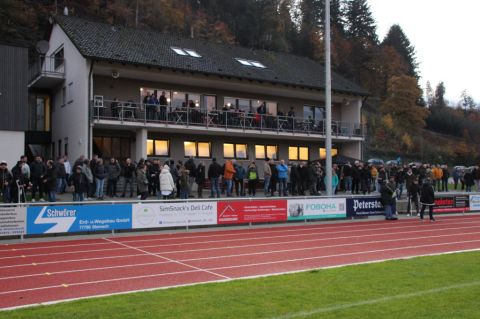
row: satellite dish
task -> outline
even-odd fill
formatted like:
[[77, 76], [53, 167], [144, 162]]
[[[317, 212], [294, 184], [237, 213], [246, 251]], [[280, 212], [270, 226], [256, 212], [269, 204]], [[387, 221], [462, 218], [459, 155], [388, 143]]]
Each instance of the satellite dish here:
[[37, 52], [41, 54], [46, 54], [48, 52], [49, 48], [49, 42], [45, 40], [40, 40], [42, 41], [37, 42], [36, 47]]

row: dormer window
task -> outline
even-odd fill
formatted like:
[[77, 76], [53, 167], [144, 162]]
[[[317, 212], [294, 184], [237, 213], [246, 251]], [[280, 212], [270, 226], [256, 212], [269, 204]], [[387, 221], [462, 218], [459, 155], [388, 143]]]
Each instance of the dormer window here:
[[172, 50], [177, 54], [183, 56], [192, 56], [190, 57], [200, 58], [201, 56], [200, 54], [195, 51], [191, 49], [180, 48], [176, 47], [171, 47]]
[[237, 61], [243, 65], [248, 66], [260, 68], [266, 68], [266, 66], [262, 64], [263, 63], [257, 61], [244, 59], [240, 58], [236, 58]]

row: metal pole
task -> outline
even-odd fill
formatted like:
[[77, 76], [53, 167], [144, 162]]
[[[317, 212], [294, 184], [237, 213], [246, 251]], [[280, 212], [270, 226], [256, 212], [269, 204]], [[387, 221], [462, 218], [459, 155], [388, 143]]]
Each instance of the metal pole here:
[[330, 29], [330, 0], [326, 0], [325, 3], [325, 60], [325, 71], [326, 69], [325, 78], [326, 114], [326, 179], [327, 179], [326, 183], [327, 195], [332, 196], [333, 195], [332, 184], [332, 151], [331, 122], [332, 118], [331, 113], [331, 66]]

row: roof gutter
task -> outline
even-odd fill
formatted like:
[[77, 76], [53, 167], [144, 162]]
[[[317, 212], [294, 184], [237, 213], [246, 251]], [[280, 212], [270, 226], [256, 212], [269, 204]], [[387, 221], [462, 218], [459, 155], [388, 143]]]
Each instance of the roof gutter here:
[[88, 149], [87, 150], [88, 154], [87, 158], [91, 158], [92, 156], [92, 126], [91, 101], [93, 100], [92, 95], [92, 76], [93, 72], [94, 60], [90, 60], [90, 69], [88, 77], [88, 97], [87, 101], [88, 117], [88, 138], [87, 145]]

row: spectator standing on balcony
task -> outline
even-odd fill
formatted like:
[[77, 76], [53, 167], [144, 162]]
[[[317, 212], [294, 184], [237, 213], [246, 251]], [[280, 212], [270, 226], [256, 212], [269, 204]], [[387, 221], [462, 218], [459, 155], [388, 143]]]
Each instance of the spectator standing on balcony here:
[[227, 160], [225, 164], [224, 172], [223, 176], [225, 183], [226, 190], [226, 194], [227, 198], [232, 196], [233, 184], [233, 179], [235, 173], [236, 173], [233, 163], [234, 165], [234, 160]]
[[6, 161], [1, 161], [0, 164], [0, 183], [1, 191], [4, 203], [10, 203], [11, 201], [10, 192], [10, 188], [13, 178], [12, 174], [11, 173], [8, 169]]
[[347, 164], [343, 166], [342, 171], [342, 175], [343, 175], [345, 191], [347, 194], [351, 193], [352, 189], [352, 166], [350, 162], [347, 162]]
[[118, 118], [119, 116], [119, 111], [120, 103], [119, 103], [117, 98], [115, 97], [110, 106], [112, 117], [113, 118]]
[[243, 167], [241, 163], [235, 163], [234, 168], [236, 172], [234, 176], [235, 189], [236, 195], [237, 197], [241, 196], [245, 196], [245, 192], [244, 181], [246, 176], [246, 172], [244, 167]]
[[80, 166], [76, 166], [73, 174], [71, 174], [68, 180], [68, 184], [74, 187], [73, 196], [73, 201], [83, 201], [84, 199], [84, 194], [87, 192], [88, 188], [88, 180], [86, 176], [82, 171], [82, 167]]
[[278, 173], [279, 193], [280, 194], [277, 195], [286, 197], [287, 195], [287, 186], [288, 170], [288, 166], [286, 165], [284, 160], [282, 159], [278, 165], [276, 165], [276, 169]]
[[160, 109], [160, 119], [161, 121], [165, 121], [166, 119], [166, 112], [168, 105], [168, 101], [166, 97], [166, 93], [167, 92], [163, 91], [159, 99]]
[[203, 191], [205, 184], [206, 179], [205, 176], [205, 166], [203, 162], [200, 162], [197, 167], [196, 170], [195, 183], [196, 181], [197, 187], [198, 198], [203, 198]]
[[139, 194], [141, 200], [145, 200], [148, 196], [148, 190], [149, 182], [147, 178], [147, 169], [146, 165], [142, 164], [139, 164], [136, 176], [136, 180]]
[[169, 167], [166, 163], [163, 167], [159, 176], [160, 190], [160, 194], [162, 195], [163, 199], [169, 199], [174, 193], [176, 189], [176, 186], [172, 175]]
[[53, 161], [48, 159], [47, 164], [47, 168], [46, 173], [43, 180], [45, 187], [45, 189], [48, 195], [48, 201], [51, 202], [55, 202], [56, 200], [56, 191], [58, 188], [57, 176], [58, 172], [58, 167], [56, 168]]
[[44, 176], [46, 172], [46, 166], [41, 157], [40, 156], [36, 156], [34, 161], [32, 162], [30, 167], [31, 169], [32, 196], [32, 202], [35, 202], [36, 198], [36, 193], [38, 190], [39, 196], [39, 201], [43, 201], [44, 186], [42, 181]]
[[250, 165], [249, 164], [247, 172], [248, 186], [248, 195], [251, 196], [255, 197], [256, 195], [256, 188], [258, 180], [258, 172], [255, 161], [252, 161]]
[[220, 197], [219, 179], [221, 175], [222, 167], [217, 163], [216, 158], [212, 158], [212, 162], [209, 166], [208, 171], [208, 177], [210, 181], [211, 190], [211, 194], [210, 198]]
[[147, 118], [149, 120], [153, 120], [155, 117], [156, 108], [155, 97], [153, 93], [151, 95], [147, 95], [146, 99], [147, 100], [144, 99], [144, 103], [146, 101], [145, 110], [146, 108]]
[[189, 186], [188, 195], [189, 197], [193, 197], [192, 193], [193, 185], [195, 181], [196, 175], [196, 166], [193, 157], [191, 156], [185, 163], [185, 167], [189, 172], [188, 184]]
[[269, 193], [270, 185], [270, 184], [272, 173], [269, 163], [270, 160], [267, 156], [265, 159], [263, 171], [264, 179], [264, 196], [267, 197]]
[[289, 129], [293, 129], [294, 127], [294, 120], [295, 116], [294, 107], [291, 107], [287, 114], [288, 120], [288, 127]]
[[55, 165], [57, 172], [56, 180], [57, 184], [57, 193], [62, 194], [64, 193], [66, 188], [67, 182], [67, 176], [66, 169], [64, 164], [64, 160], [61, 156], [57, 161], [56, 165]]
[[444, 192], [448, 192], [448, 181], [450, 177], [450, 173], [447, 165], [443, 165], [442, 170], [442, 189]]
[[112, 197], [117, 197], [117, 183], [121, 172], [121, 168], [118, 162], [115, 158], [112, 157], [106, 167], [107, 175], [107, 196]]
[[127, 185], [129, 185], [130, 189], [130, 197], [133, 197], [133, 193], [134, 187], [133, 180], [135, 176], [135, 172], [136, 170], [135, 166], [130, 158], [127, 158], [125, 164], [123, 168], [123, 173], [124, 183], [122, 197], [126, 196]]
[[88, 183], [86, 193], [86, 200], [90, 200], [94, 195], [95, 186], [93, 173], [91, 170], [88, 159], [84, 159], [84, 160], [81, 167], [82, 168], [82, 172], [87, 178]]
[[97, 200], [103, 200], [103, 196], [104, 184], [105, 179], [108, 175], [108, 174], [105, 167], [103, 163], [103, 159], [99, 158], [96, 165], [95, 166], [95, 170], [93, 171], [96, 183], [96, 194]]
[[424, 213], [427, 206], [429, 209], [429, 216], [431, 221], [435, 221], [434, 217], [433, 216], [433, 208], [435, 204], [435, 194], [434, 196], [435, 191], [433, 185], [432, 187], [431, 181], [428, 177], [423, 184], [421, 190], [420, 203], [421, 201], [422, 207], [420, 213], [420, 220], [423, 220]]

